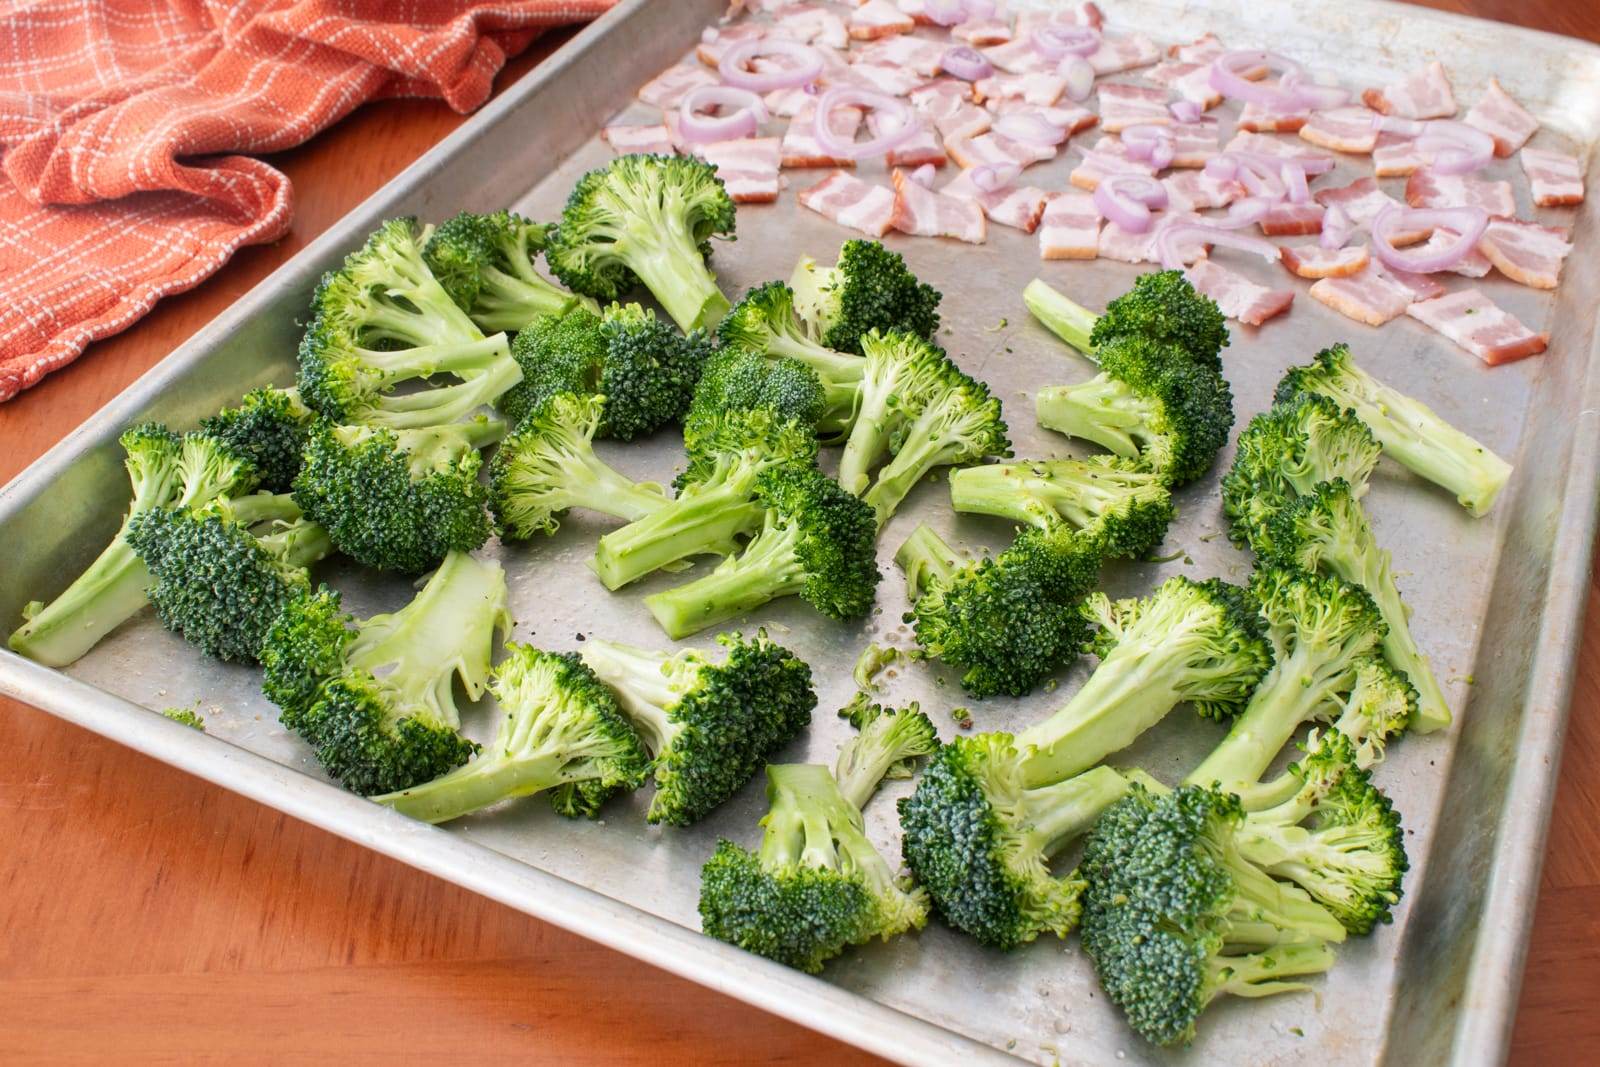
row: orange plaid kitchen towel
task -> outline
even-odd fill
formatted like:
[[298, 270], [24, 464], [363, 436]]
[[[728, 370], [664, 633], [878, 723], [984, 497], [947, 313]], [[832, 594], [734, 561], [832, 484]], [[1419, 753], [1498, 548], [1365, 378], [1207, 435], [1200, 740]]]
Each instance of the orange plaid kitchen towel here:
[[591, 19], [614, 0], [506, 0], [497, 4], [432, 0], [28, 0], [0, 5], [0, 382], [2, 401], [76, 358], [90, 341], [118, 332], [146, 313], [161, 296], [188, 289], [212, 274], [241, 246], [273, 241], [287, 231], [293, 194], [285, 175], [250, 155], [286, 149], [304, 141], [368, 100], [387, 97], [437, 97], [462, 113], [482, 105], [502, 64], [546, 27]]

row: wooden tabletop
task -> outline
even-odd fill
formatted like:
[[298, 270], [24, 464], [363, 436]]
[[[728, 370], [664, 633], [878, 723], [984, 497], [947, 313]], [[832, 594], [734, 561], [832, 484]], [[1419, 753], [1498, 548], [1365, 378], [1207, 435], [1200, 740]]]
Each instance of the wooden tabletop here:
[[[400, 1061], [465, 1055], [539, 1063], [867, 1063], [867, 1056], [333, 837], [17, 703], [0, 702], [0, 1061], [262, 1059]], [[438, 104], [396, 100], [368, 107], [300, 149], [269, 158], [294, 180], [298, 211], [290, 234], [275, 246], [246, 249], [198, 290], [163, 301], [150, 316], [0, 409], [0, 485], [463, 120]], [[1575, 1062], [1575, 1049], [1600, 1045], [1600, 639], [1600, 583], [1593, 583], [1576, 693], [1513, 1046], [1512, 1063]], [[1430, 5], [1600, 40], [1600, 5], [1553, 0], [1427, 0]], [[500, 87], [522, 75], [565, 38], [557, 34], [507, 66]]]

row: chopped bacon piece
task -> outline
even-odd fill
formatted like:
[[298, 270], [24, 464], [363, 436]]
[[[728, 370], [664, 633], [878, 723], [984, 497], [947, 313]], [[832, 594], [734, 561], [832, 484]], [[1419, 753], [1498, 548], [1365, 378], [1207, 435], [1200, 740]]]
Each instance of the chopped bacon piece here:
[[[948, 156], [938, 137], [927, 122], [919, 121], [917, 130], [887, 153], [885, 162], [894, 167], [916, 167], [925, 164], [941, 167], [948, 163]], [[878, 112], [873, 112], [868, 118], [869, 129], [873, 137], [883, 136], [884, 131], [883, 122]]]
[[664, 109], [675, 109], [684, 97], [692, 90], [701, 86], [720, 84], [719, 76], [701, 65], [679, 64], [662, 72], [639, 89], [636, 95], [643, 103]]
[[1233, 180], [1218, 179], [1200, 170], [1185, 170], [1161, 179], [1162, 184], [1168, 191], [1169, 205], [1173, 210], [1190, 211], [1225, 207], [1245, 194], [1243, 187]]
[[1096, 208], [1091, 194], [1079, 192], [1064, 192], [1051, 197], [1045, 205], [1039, 231], [1040, 257], [1045, 260], [1074, 259], [1095, 259], [1098, 253], [1101, 218]]
[[1052, 25], [1101, 29], [1104, 21], [1102, 11], [1091, 1], [1071, 6], [1054, 6], [1048, 10], [1021, 11], [1017, 14], [1015, 36], [1020, 39], [1045, 26]]
[[1066, 90], [1066, 78], [1053, 73], [1033, 73], [1029, 74], [998, 74], [975, 81], [974, 88], [980, 100], [1018, 99], [1035, 106], [1054, 106]]
[[946, 146], [949, 154], [963, 169], [986, 164], [995, 165], [1009, 164], [1025, 168], [1029, 165], [1054, 158], [1058, 150], [1056, 146], [1033, 144], [1007, 137], [997, 132], [992, 131], [970, 139], [951, 140]]
[[1351, 106], [1315, 112], [1299, 131], [1299, 136], [1310, 143], [1344, 153], [1370, 154], [1376, 146], [1378, 132], [1373, 123], [1378, 115], [1365, 107]]
[[971, 243], [983, 243], [986, 238], [986, 221], [983, 211], [975, 201], [948, 196], [925, 187], [910, 179], [903, 170], [896, 169], [893, 174], [894, 191], [891, 224], [893, 228], [911, 235], [949, 237]]
[[1490, 181], [1455, 175], [1443, 175], [1424, 169], [1415, 172], [1408, 178], [1405, 193], [1407, 203], [1415, 208], [1479, 207], [1493, 218], [1513, 218], [1516, 213], [1516, 204], [1509, 181]]
[[1378, 133], [1372, 155], [1375, 175], [1379, 178], [1409, 176], [1430, 162], [1430, 156], [1424, 153], [1417, 147], [1415, 138], [1404, 137], [1388, 131]]
[[1140, 124], [1167, 125], [1173, 120], [1166, 106], [1167, 93], [1161, 89], [1107, 83], [1098, 87], [1101, 127], [1108, 132], [1115, 133], [1131, 125]]
[[1464, 121], [1490, 135], [1494, 139], [1496, 156], [1507, 158], [1519, 149], [1539, 127], [1538, 121], [1504, 90], [1495, 78], [1491, 78], [1487, 89], [1464, 116]]
[[940, 190], [945, 195], [977, 202], [990, 221], [1031, 233], [1037, 228], [1049, 194], [1043, 190], [1032, 186], [1008, 187], [992, 191], [981, 191], [971, 180], [971, 171], [963, 170]]
[[1257, 326], [1288, 310], [1294, 298], [1294, 291], [1268, 289], [1205, 258], [1201, 258], [1183, 273], [1196, 290], [1214, 300], [1224, 315], [1249, 325]]
[[817, 94], [808, 92], [802, 86], [768, 91], [763, 97], [764, 104], [771, 115], [778, 117], [793, 118], [815, 103]]
[[1363, 102], [1370, 108], [1382, 114], [1417, 120], [1452, 117], [1458, 108], [1447, 75], [1441, 63], [1434, 61], [1400, 81], [1380, 89], [1368, 89], [1362, 95]]
[[974, 138], [989, 131], [992, 124], [990, 112], [970, 103], [962, 102], [955, 111], [934, 121], [938, 130], [947, 143], [957, 140]]
[[1304, 278], [1318, 279], [1332, 277], [1347, 277], [1365, 268], [1370, 260], [1370, 253], [1366, 245], [1347, 246], [1339, 249], [1327, 249], [1315, 244], [1284, 246], [1280, 248], [1280, 257], [1283, 264], [1290, 272]]
[[1000, 115], [1017, 114], [1029, 114], [1034, 115], [1058, 129], [1063, 130], [1070, 136], [1095, 125], [1099, 120], [1098, 116], [1084, 108], [1072, 104], [1052, 106], [1036, 106], [1016, 98], [1006, 98], [995, 101], [995, 113]]
[[737, 203], [762, 203], [775, 201], [779, 195], [780, 141], [775, 137], [721, 141], [697, 146], [696, 154], [715, 167], [731, 199]]
[[1109, 75], [1152, 65], [1161, 59], [1161, 49], [1150, 39], [1141, 33], [1124, 36], [1103, 36], [1096, 51], [1085, 57], [1097, 75]]
[[1264, 235], [1271, 236], [1309, 235], [1321, 233], [1324, 211], [1322, 205], [1313, 202], [1297, 203], [1285, 202], [1273, 206], [1257, 223]]
[[1414, 303], [1407, 308], [1407, 313], [1475, 355], [1488, 365], [1495, 366], [1545, 352], [1549, 338], [1548, 333], [1534, 333], [1513, 316], [1496, 305], [1476, 289], [1467, 289], [1437, 298]]
[[1168, 51], [1170, 55], [1181, 61], [1199, 63], [1209, 63], [1226, 50], [1223, 44], [1213, 33], [1209, 31], [1201, 37], [1187, 44], [1171, 46]]
[[1370, 268], [1386, 279], [1405, 293], [1411, 302], [1436, 298], [1448, 290], [1432, 275], [1399, 270], [1390, 268], [1375, 260]]
[[[1384, 192], [1373, 178], [1363, 177], [1346, 186], [1320, 189], [1313, 194], [1314, 200], [1325, 207], [1339, 206], [1359, 227], [1369, 227], [1372, 222], [1382, 211], [1391, 206], [1399, 206], [1397, 201]], [[1419, 240], [1427, 235], [1422, 233], [1414, 239]], [[1402, 242], [1396, 239], [1395, 243], [1398, 247]]]
[[1333, 157], [1321, 152], [1311, 150], [1299, 142], [1283, 139], [1249, 131], [1240, 131], [1225, 146], [1224, 151], [1243, 151], [1267, 155], [1285, 159], [1317, 162], [1331, 161]]
[[616, 125], [605, 127], [602, 131], [602, 136], [618, 154], [651, 154], [674, 155], [675, 148], [667, 126], [663, 124], [648, 125]]
[[1209, 110], [1222, 102], [1223, 95], [1210, 86], [1209, 79], [1211, 64], [1176, 60], [1168, 60], [1144, 72], [1143, 76], [1156, 84], [1165, 86], [1181, 98], [1191, 102], [1203, 110]]
[[1529, 181], [1534, 203], [1539, 207], [1569, 206], [1581, 203], [1584, 198], [1584, 188], [1580, 161], [1574, 156], [1561, 152], [1524, 147], [1520, 154], [1520, 162]]
[[916, 37], [899, 35], [876, 41], [860, 50], [853, 62], [864, 62], [909, 69], [930, 79], [939, 73], [941, 60], [948, 47], [935, 41]]
[[971, 83], [950, 77], [935, 77], [914, 88], [906, 94], [911, 104], [921, 110], [931, 118], [936, 119], [954, 109], [957, 104], [976, 101], [976, 94]]
[[[781, 165], [788, 168], [841, 167], [855, 167], [854, 159], [836, 157], [824, 148], [815, 135], [816, 107], [815, 98], [811, 98], [810, 104], [792, 119], [781, 141]], [[830, 118], [833, 132], [843, 141], [850, 142], [856, 137], [864, 114], [859, 108], [839, 107], [834, 110]]]
[[838, 224], [855, 229], [874, 237], [882, 237], [890, 228], [894, 212], [895, 196], [891, 191], [881, 186], [867, 183], [842, 170], [836, 170], [822, 181], [798, 194], [799, 203]]
[[737, 43], [764, 37], [770, 27], [758, 23], [748, 22], [736, 22], [707, 29], [696, 49], [696, 57], [708, 67], [716, 68], [727, 51]]
[[952, 29], [952, 36], [974, 47], [979, 47], [1004, 44], [1012, 40], [1012, 31], [1010, 22], [1003, 18], [993, 18], [979, 19], [974, 18], [961, 23]]
[[892, 96], [904, 96], [919, 85], [922, 80], [919, 75], [907, 69], [874, 63], [858, 62], [839, 70], [825, 70], [821, 80], [828, 86], [849, 85], [870, 89]]
[[1060, 62], [1046, 57], [1033, 46], [1030, 34], [1017, 33], [1010, 41], [981, 49], [982, 53], [996, 69], [1018, 75], [1031, 73], [1054, 72]]
[[775, 33], [804, 43], [821, 44], [838, 50], [848, 46], [849, 37], [844, 19], [835, 11], [820, 5], [802, 3], [785, 6], [776, 12], [777, 23]]
[[1403, 314], [1413, 298], [1413, 294], [1380, 271], [1376, 262], [1372, 260], [1366, 268], [1350, 276], [1325, 277], [1312, 285], [1308, 293], [1311, 297], [1349, 318], [1373, 326], [1380, 326]]
[[1244, 104], [1236, 125], [1239, 130], [1261, 133], [1283, 132], [1290, 133], [1299, 131], [1310, 119], [1310, 112], [1307, 108], [1283, 110], [1251, 101]]
[[1564, 259], [1573, 249], [1566, 231], [1518, 221], [1495, 220], [1490, 223], [1477, 247], [1501, 273], [1522, 285], [1542, 289], [1555, 289]]
[[1104, 178], [1114, 174], [1140, 174], [1153, 177], [1157, 170], [1146, 162], [1134, 160], [1128, 157], [1126, 147], [1118, 138], [1105, 136], [1097, 141], [1092, 150], [1084, 150], [1084, 160], [1070, 173], [1069, 180], [1072, 185], [1092, 192]]
[[1203, 116], [1193, 122], [1187, 123], [1174, 122], [1168, 127], [1173, 136], [1172, 140], [1173, 156], [1170, 165], [1175, 168], [1200, 168], [1218, 154], [1219, 124], [1216, 119]]
[[[1202, 221], [1196, 216], [1168, 211], [1158, 214], [1150, 230], [1142, 234], [1131, 234], [1111, 220], [1106, 220], [1100, 232], [1098, 253], [1100, 257], [1136, 264], [1159, 261], [1154, 244], [1163, 226], [1183, 222]], [[1206, 256], [1207, 247], [1199, 242], [1181, 249], [1184, 263], [1191, 263]]]
[[910, 32], [915, 26], [914, 20], [899, 10], [891, 0], [867, 0], [850, 14], [848, 21], [848, 33], [851, 38], [861, 40], [872, 40], [891, 35]]
[[896, 0], [897, 7], [905, 14], [912, 17], [918, 25], [937, 26], [927, 15], [925, 0]]

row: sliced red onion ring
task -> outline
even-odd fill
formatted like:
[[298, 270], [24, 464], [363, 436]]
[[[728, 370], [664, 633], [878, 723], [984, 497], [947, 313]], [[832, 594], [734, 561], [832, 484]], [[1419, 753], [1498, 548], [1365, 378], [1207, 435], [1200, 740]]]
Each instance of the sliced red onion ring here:
[[1173, 117], [1180, 122], [1189, 123], [1197, 121], [1203, 115], [1203, 110], [1199, 104], [1191, 100], [1178, 100], [1169, 104], [1169, 110]]
[[[1430, 273], [1452, 269], [1475, 249], [1487, 226], [1488, 214], [1480, 208], [1413, 209], [1394, 204], [1384, 209], [1373, 221], [1370, 228], [1374, 253], [1387, 265], [1395, 269], [1421, 273]], [[1431, 241], [1402, 251], [1394, 247], [1393, 238], [1397, 233], [1408, 233], [1430, 229], [1444, 229], [1459, 235], [1455, 243], [1433, 251]]]
[[1230, 181], [1236, 178], [1239, 168], [1239, 160], [1232, 154], [1219, 154], [1206, 161], [1202, 171], [1208, 176], [1221, 181]]
[[1124, 127], [1119, 135], [1130, 158], [1138, 160], [1148, 160], [1158, 144], [1164, 141], [1170, 143], [1174, 136], [1169, 127], [1150, 123], [1138, 123]]
[[970, 180], [974, 186], [982, 192], [992, 193], [1009, 187], [1021, 173], [1022, 168], [1014, 164], [981, 164], [968, 172]]
[[1094, 203], [1102, 215], [1128, 233], [1139, 234], [1148, 232], [1152, 224], [1151, 209], [1162, 209], [1168, 205], [1167, 189], [1154, 179], [1143, 175], [1131, 174], [1107, 176], [1099, 182], [1093, 194]]
[[923, 15], [931, 22], [940, 26], [953, 26], [961, 23], [971, 17], [966, 3], [962, 0], [923, 0]]
[[959, 46], [946, 51], [940, 61], [940, 69], [961, 80], [974, 81], [993, 75], [994, 68], [991, 62], [975, 49], [969, 46]]
[[1444, 175], [1461, 175], [1474, 173], [1489, 163], [1494, 157], [1495, 146], [1493, 138], [1488, 134], [1463, 122], [1440, 120], [1424, 123], [1422, 132], [1415, 142], [1416, 150], [1432, 154], [1431, 170]]
[[1183, 270], [1185, 266], [1184, 242], [1191, 246], [1197, 244], [1222, 245], [1257, 254], [1270, 262], [1277, 262], [1281, 256], [1277, 246], [1263, 239], [1252, 237], [1207, 223], [1177, 222], [1164, 226], [1156, 236], [1155, 251], [1164, 270]]
[[1305, 171], [1290, 161], [1284, 161], [1279, 168], [1279, 173], [1287, 191], [1287, 199], [1292, 203], [1307, 203], [1311, 198]]
[[1255, 224], [1267, 215], [1275, 204], [1273, 200], [1263, 197], [1247, 197], [1230, 204], [1223, 216], [1207, 218], [1207, 223], [1222, 229], [1233, 230], [1242, 229]]
[[1018, 141], [1033, 145], [1052, 146], [1061, 144], [1069, 136], [1068, 131], [1047, 121], [1039, 115], [1027, 112], [1018, 112], [1005, 115], [995, 120], [992, 127], [995, 132]]
[[[904, 100], [873, 90], [849, 86], [839, 86], [827, 90], [819, 99], [815, 110], [814, 135], [819, 144], [826, 152], [839, 158], [858, 159], [887, 152], [914, 135], [918, 127], [911, 108]], [[845, 106], [869, 109], [879, 114], [879, 128], [884, 132], [865, 142], [844, 141], [834, 132], [830, 119], [833, 112]]]
[[929, 163], [920, 166], [908, 173], [909, 179], [925, 188], [932, 188], [935, 175], [935, 167]]
[[1266, 153], [1240, 150], [1224, 153], [1248, 162], [1253, 166], [1265, 168], [1274, 171], [1285, 163], [1291, 164], [1309, 176], [1320, 175], [1332, 169], [1334, 162], [1331, 157], [1307, 155], [1297, 156], [1288, 158]]
[[1086, 99], [1092, 90], [1096, 76], [1094, 68], [1081, 56], [1072, 55], [1067, 57], [1059, 64], [1058, 73], [1066, 79], [1066, 94], [1071, 101], [1080, 102]]
[[[723, 85], [695, 87], [682, 98], [679, 110], [679, 132], [687, 143], [696, 144], [744, 138], [755, 132], [760, 123], [768, 117], [762, 98], [750, 90]], [[711, 107], [723, 108], [726, 113], [712, 117], [701, 112]]]
[[[725, 52], [718, 65], [718, 70], [724, 82], [730, 86], [761, 92], [806, 85], [817, 80], [823, 69], [823, 57], [817, 50], [805, 44], [779, 37], [763, 37], [737, 43]], [[795, 60], [794, 64], [770, 71], [759, 72], [748, 69], [750, 61], [761, 56], [782, 56]]]
[[1059, 59], [1068, 55], [1088, 56], [1100, 47], [1100, 34], [1092, 28], [1060, 25], [1047, 25], [1033, 32], [1029, 40], [1035, 51], [1049, 59]]
[[1348, 242], [1354, 230], [1354, 223], [1350, 216], [1338, 203], [1329, 206], [1324, 213], [1319, 243], [1322, 248], [1330, 250], [1342, 249]]
[[1301, 109], [1300, 99], [1293, 85], [1285, 87], [1281, 80], [1277, 85], [1251, 81], [1244, 77], [1242, 71], [1259, 69], [1263, 67], [1278, 70], [1281, 75], [1298, 74], [1303, 77], [1303, 71], [1297, 63], [1278, 54], [1256, 50], [1232, 50], [1215, 57], [1208, 79], [1209, 86], [1228, 97], [1278, 111], [1292, 111]]
[[1295, 95], [1301, 108], [1308, 110], [1323, 110], [1342, 106], [1348, 102], [1351, 95], [1348, 91], [1338, 87], [1321, 85], [1313, 81], [1302, 70], [1285, 72], [1279, 86]]

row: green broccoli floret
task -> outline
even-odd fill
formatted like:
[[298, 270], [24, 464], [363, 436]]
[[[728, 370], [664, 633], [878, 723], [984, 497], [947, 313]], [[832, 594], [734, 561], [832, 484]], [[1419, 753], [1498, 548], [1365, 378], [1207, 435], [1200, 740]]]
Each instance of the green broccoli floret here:
[[287, 492], [301, 466], [301, 454], [315, 415], [300, 401], [297, 389], [259, 388], [246, 393], [238, 405], [201, 419], [200, 429], [226, 444], [235, 452], [249, 459], [261, 475], [260, 488], [273, 492]]
[[615, 793], [636, 788], [649, 776], [649, 756], [610, 693], [575, 653], [553, 654], [515, 642], [506, 646], [507, 656], [495, 669], [488, 687], [504, 712], [494, 741], [468, 763], [426, 783], [372, 798], [414, 818], [431, 823], [449, 821], [512, 798], [546, 793], [556, 811], [569, 817], [596, 816], [604, 802]]
[[817, 374], [825, 394], [825, 412], [820, 418], [819, 431], [827, 436], [848, 433], [853, 420], [864, 363], [862, 357], [836, 351], [812, 339], [805, 324], [796, 316], [793, 289], [781, 282], [771, 282], [750, 290], [719, 325], [719, 337], [723, 346], [762, 353], [774, 359], [793, 359], [807, 366]]
[[684, 331], [714, 327], [730, 307], [705, 261], [710, 254], [709, 238], [718, 235], [732, 236], [735, 228], [735, 206], [713, 166], [692, 157], [625, 155], [582, 176], [571, 193], [557, 227], [550, 234], [544, 255], [552, 271], [570, 290], [603, 300], [613, 300], [641, 282]]
[[633, 522], [668, 504], [664, 489], [653, 483], [635, 483], [601, 460], [591, 447], [606, 401], [605, 397], [558, 393], [544, 399], [498, 447], [491, 461], [489, 505], [502, 538], [525, 541], [540, 533], [555, 534], [561, 517], [572, 507], [584, 508]]
[[300, 509], [287, 494], [260, 493], [237, 497], [219, 498], [197, 508], [156, 508], [132, 517], [125, 537], [153, 576], [148, 595], [162, 623], [210, 655], [228, 661], [256, 662], [269, 625], [289, 601], [310, 592], [309, 565], [331, 554], [332, 545], [323, 529], [303, 517]]
[[151, 575], [125, 537], [133, 521], [140, 514], [164, 507], [196, 507], [220, 496], [249, 493], [260, 477], [250, 459], [220, 440], [200, 431], [177, 436], [155, 422], [130, 427], [120, 438], [133, 496], [121, 527], [98, 557], [48, 605], [33, 600], [23, 610], [24, 623], [9, 636], [10, 648], [44, 665], [58, 667], [72, 663], [93, 648], [102, 638], [145, 606]]
[[928, 905], [924, 891], [903, 885], [864, 833], [861, 809], [888, 772], [909, 774], [909, 763], [938, 749], [934, 726], [914, 707], [887, 710], [873, 706], [861, 708], [861, 733], [845, 744], [834, 774], [822, 765], [767, 766], [769, 811], [761, 822], [765, 830], [760, 851], [753, 853], [724, 838], [702, 870], [700, 911], [706, 934], [811, 974], [850, 946], [881, 938], [885, 940], [926, 924]]
[[809, 666], [761, 632], [753, 640], [736, 633], [717, 637], [729, 653], [720, 665], [695, 648], [668, 654], [591, 637], [584, 645], [580, 657], [612, 689], [652, 756], [657, 789], [647, 813], [647, 821], [685, 827], [699, 820], [743, 786], [775, 751], [798, 735], [809, 723], [816, 700]]
[[689, 454], [689, 464], [677, 481], [679, 495], [665, 507], [599, 539], [594, 556], [594, 569], [608, 589], [615, 590], [671, 563], [699, 554], [729, 555], [737, 548], [739, 538], [754, 534], [764, 522], [766, 509], [756, 497], [756, 482], [765, 470], [793, 464], [813, 466], [818, 446], [810, 427], [776, 416], [770, 409], [732, 410], [697, 436]]
[[550, 227], [505, 210], [486, 214], [461, 212], [434, 229], [423, 248], [424, 260], [436, 279], [481, 329], [493, 332], [520, 330], [540, 315], [560, 314], [579, 304], [597, 311], [594, 301], [562, 290], [540, 275], [533, 264], [544, 249]]
[[1311, 364], [1290, 369], [1277, 386], [1277, 398], [1283, 402], [1302, 392], [1322, 394], [1341, 407], [1350, 409], [1370, 429], [1382, 448], [1414, 473], [1450, 491], [1476, 517], [1487, 513], [1509, 478], [1513, 468], [1476, 440], [1456, 429], [1421, 402], [1387, 386], [1356, 366], [1345, 343], [1321, 351]]
[[949, 478], [952, 507], [959, 512], [989, 514], [1042, 529], [1076, 531], [1111, 557], [1142, 557], [1160, 543], [1176, 511], [1162, 478], [1135, 460], [1103, 455], [1084, 459], [1062, 459], [970, 466], [953, 471]]
[[811, 465], [791, 463], [763, 471], [756, 480], [753, 498], [763, 510], [762, 526], [738, 556], [730, 556], [702, 578], [644, 598], [646, 606], [669, 636], [678, 639], [753, 610], [779, 597], [799, 595], [823, 615], [836, 619], [856, 618], [870, 611], [880, 576], [876, 561], [876, 525], [870, 508]]
[[1088, 626], [1077, 608], [1098, 577], [1100, 557], [1094, 545], [1069, 534], [1026, 530], [1000, 555], [963, 562], [929, 526], [919, 526], [896, 553], [896, 561], [905, 573], [912, 608], [902, 619], [912, 624], [919, 648], [962, 672], [961, 685], [974, 696], [1025, 695], [1078, 654], [1088, 637]]
[[1343, 941], [1347, 933], [1336, 917], [1298, 888], [1275, 879], [1243, 854], [1239, 841], [1245, 819], [1235, 796], [1191, 785], [1165, 794], [1136, 786], [1106, 811], [1089, 835], [1080, 869], [1088, 885], [1083, 898], [1082, 939], [1104, 989], [1135, 1031], [1155, 1045], [1172, 1046], [1193, 1040], [1197, 1019], [1219, 995], [1258, 997], [1306, 989], [1305, 984], [1290, 979], [1323, 973], [1335, 962], [1331, 945]]
[[1034, 316], [1061, 339], [1093, 360], [1098, 348], [1125, 336], [1142, 337], [1180, 347], [1194, 362], [1221, 372], [1221, 349], [1230, 343], [1225, 318], [1215, 301], [1197, 292], [1181, 271], [1150, 272], [1137, 278], [1133, 288], [1110, 303], [1099, 317], [1036, 277], [1023, 291], [1024, 302]]
[[451, 551], [412, 601], [398, 611], [357, 622], [341, 611], [338, 593], [325, 589], [293, 600], [270, 626], [261, 650], [265, 693], [281, 710], [281, 721], [311, 745], [325, 771], [347, 788], [364, 795], [388, 793], [429, 781], [466, 762], [478, 747], [457, 732], [461, 721], [453, 683], [457, 678], [470, 700], [480, 699], [488, 679], [494, 637], [511, 631], [505, 578], [499, 564]]
[[930, 341], [938, 330], [941, 294], [931, 286], [919, 281], [906, 265], [903, 257], [875, 241], [854, 238], [843, 243], [834, 266], [822, 269], [808, 255], [798, 262], [790, 280], [794, 309], [815, 341], [830, 349], [849, 354], [863, 354], [862, 339], [870, 332], [904, 331]]
[[778, 418], [809, 426], [818, 426], [826, 408], [825, 391], [817, 374], [804, 364], [786, 357], [774, 359], [750, 349], [721, 348], [708, 359], [683, 426], [684, 444], [693, 451], [701, 439], [718, 425], [727, 411], [765, 408]]
[[307, 443], [304, 466], [294, 485], [294, 499], [312, 520], [322, 525], [338, 550], [371, 567], [413, 574], [428, 570], [450, 550], [468, 551], [483, 545], [492, 530], [485, 509], [489, 491], [477, 480], [482, 461], [479, 449], [499, 439], [505, 433], [505, 423], [480, 417], [470, 422], [404, 430], [323, 424], [314, 429]]

